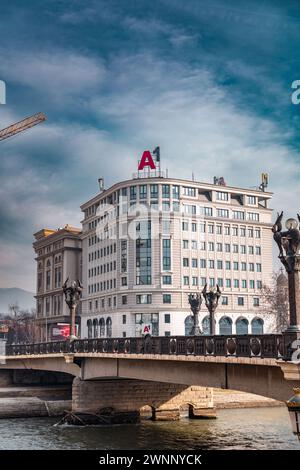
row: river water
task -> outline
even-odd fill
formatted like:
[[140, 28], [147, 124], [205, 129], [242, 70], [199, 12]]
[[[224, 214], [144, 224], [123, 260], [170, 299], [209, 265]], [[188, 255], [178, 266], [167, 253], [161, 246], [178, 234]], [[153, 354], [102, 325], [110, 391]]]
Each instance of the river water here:
[[176, 422], [161, 422], [143, 421], [139, 424], [135, 425], [93, 426], [88, 427], [54, 426], [58, 418], [0, 419], [0, 449], [97, 449], [101, 450], [148, 449], [174, 449], [178, 450], [209, 449], [296, 449], [300, 449], [298, 438], [292, 434], [287, 409], [283, 407], [269, 408], [218, 410], [218, 420], [191, 420], [184, 418]]

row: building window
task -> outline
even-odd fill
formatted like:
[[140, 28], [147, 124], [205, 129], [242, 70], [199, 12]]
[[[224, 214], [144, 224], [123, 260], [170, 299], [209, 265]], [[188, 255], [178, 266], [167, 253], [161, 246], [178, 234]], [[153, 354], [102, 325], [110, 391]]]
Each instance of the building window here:
[[93, 321], [93, 336], [94, 338], [98, 338], [98, 321], [99, 320], [95, 319]]
[[150, 187], [150, 194], [151, 198], [156, 199], [158, 198], [158, 185], [156, 184], [152, 184]]
[[136, 303], [139, 304], [151, 304], [152, 302], [152, 295], [150, 294], [138, 294], [140, 295], [136, 295]]
[[92, 322], [89, 318], [89, 320], [87, 320], [87, 328], [88, 338], [91, 339], [93, 335], [93, 327]]
[[247, 203], [250, 205], [256, 205], [256, 197], [254, 196], [247, 196]]
[[171, 240], [169, 239], [164, 239], [162, 240], [163, 250], [163, 270], [165, 270], [169, 271], [171, 268]]
[[162, 198], [169, 198], [170, 196], [170, 185], [164, 184], [162, 186]]
[[126, 324], [126, 319], [127, 321], [126, 315], [122, 315], [122, 324]]
[[259, 214], [257, 213], [249, 212], [248, 215], [248, 220], [257, 221], [258, 223], [259, 219]]
[[127, 295], [122, 295], [122, 305], [127, 305]]
[[171, 285], [172, 283], [172, 277], [170, 275], [166, 275], [162, 277], [162, 283], [165, 285]]
[[164, 322], [167, 323], [171, 323], [170, 316], [170, 314], [165, 314], [164, 317]]
[[238, 318], [236, 322], [236, 334], [239, 335], [244, 335], [248, 334], [248, 327], [249, 323], [247, 319], [245, 318]]
[[136, 269], [137, 267], [136, 284], [141, 285], [151, 284], [151, 221], [140, 221], [140, 231], [144, 238], [138, 238], [136, 241]]
[[223, 269], [223, 261], [221, 260], [217, 260], [217, 269], [219, 270]]
[[194, 197], [196, 196], [196, 189], [191, 187], [183, 187], [183, 193], [185, 196], [189, 196]]
[[175, 185], [173, 185], [173, 199], [179, 199], [179, 186]]
[[229, 210], [225, 209], [217, 209], [217, 217], [224, 218], [229, 218]]
[[239, 297], [237, 298], [238, 304], [238, 306], [244, 306], [244, 297]]
[[260, 297], [254, 297], [253, 300], [253, 305], [254, 307], [258, 307], [260, 305], [259, 298]]
[[188, 249], [189, 247], [189, 241], [187, 240], [183, 240], [183, 249]]
[[127, 286], [127, 277], [122, 277], [121, 280], [121, 285], [123, 286]]
[[216, 199], [222, 201], [229, 201], [229, 193], [225, 192], [217, 191], [216, 194]]
[[183, 267], [189, 267], [189, 258], [183, 258]]
[[229, 336], [227, 335], [232, 335], [232, 322], [231, 318], [227, 317], [222, 317], [219, 322], [219, 334]]
[[262, 335], [264, 332], [264, 324], [263, 320], [259, 318], [256, 318], [252, 320], [251, 325], [251, 330], [252, 334], [258, 335]]
[[185, 331], [185, 336], [189, 336], [191, 335], [194, 324], [194, 321], [192, 316], [190, 315], [186, 317], [184, 321]]
[[245, 219], [245, 213], [241, 211], [233, 211], [233, 217], [234, 219], [243, 220]]
[[165, 331], [164, 335], [167, 336], [171, 336], [171, 335], [170, 331]]
[[202, 211], [203, 213], [203, 215], [211, 217], [213, 216], [213, 211], [211, 207], [204, 207]]
[[183, 284], [186, 286], [190, 285], [189, 284], [189, 276], [184, 276], [183, 279]]
[[171, 304], [171, 294], [163, 294], [163, 303], [166, 304]]
[[104, 337], [105, 335], [105, 322], [104, 318], [100, 318], [99, 323], [99, 331], [100, 337]]
[[262, 268], [261, 264], [259, 263], [257, 263], [256, 266], [256, 270], [257, 272], [261, 272]]
[[227, 306], [228, 304], [228, 297], [226, 296], [222, 296], [222, 303], [221, 301], [222, 305]]
[[126, 272], [127, 270], [127, 241], [125, 240], [121, 240], [121, 272]]
[[109, 316], [106, 320], [106, 335], [107, 337], [111, 337], [112, 335], [112, 321], [110, 317]]
[[140, 185], [139, 188], [139, 198], [142, 199], [146, 199], [147, 197], [147, 185]]
[[135, 200], [137, 195], [136, 186], [130, 186], [130, 200]]

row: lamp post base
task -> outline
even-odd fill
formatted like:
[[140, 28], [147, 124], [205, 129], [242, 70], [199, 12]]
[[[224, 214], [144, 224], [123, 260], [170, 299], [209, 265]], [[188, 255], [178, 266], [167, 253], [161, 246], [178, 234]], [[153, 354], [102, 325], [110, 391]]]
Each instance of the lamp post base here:
[[199, 326], [194, 326], [196, 327], [193, 327], [190, 334], [192, 335], [190, 336], [198, 336], [202, 335], [202, 333]]
[[300, 346], [300, 325], [291, 325], [284, 331], [283, 332], [283, 359], [289, 361], [293, 360], [293, 354]]
[[73, 335], [71, 335], [67, 338], [69, 342], [70, 342], [74, 341], [78, 339], [77, 336]]

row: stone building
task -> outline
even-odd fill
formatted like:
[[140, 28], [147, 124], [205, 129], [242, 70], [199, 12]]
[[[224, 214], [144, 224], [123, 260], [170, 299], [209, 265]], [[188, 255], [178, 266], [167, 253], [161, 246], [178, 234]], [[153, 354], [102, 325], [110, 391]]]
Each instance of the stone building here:
[[[63, 228], [55, 230], [49, 229], [43, 229], [34, 234], [35, 240], [33, 246], [36, 255], [37, 269], [36, 301], [37, 319], [37, 324], [40, 329], [40, 337], [42, 341], [58, 339], [64, 328], [69, 322], [69, 311], [63, 297], [62, 285], [67, 278], [71, 280], [76, 279], [81, 279], [81, 238], [80, 240], [81, 229], [67, 225]], [[77, 322], [80, 326], [80, 309], [79, 307]]]

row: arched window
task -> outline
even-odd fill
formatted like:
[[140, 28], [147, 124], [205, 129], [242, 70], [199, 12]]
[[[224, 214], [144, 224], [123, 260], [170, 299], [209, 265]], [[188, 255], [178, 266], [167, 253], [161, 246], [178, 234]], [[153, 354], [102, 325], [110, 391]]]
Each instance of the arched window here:
[[48, 259], [46, 265], [48, 267], [52, 266], [51, 265], [51, 263], [50, 259]]
[[191, 335], [192, 329], [194, 325], [193, 317], [190, 315], [186, 317], [184, 321], [185, 329], [185, 335], [187, 336]]
[[249, 323], [247, 319], [242, 317], [240, 318], [238, 318], [236, 322], [236, 334], [239, 335], [243, 335], [248, 334], [248, 327]]
[[232, 333], [232, 320], [228, 317], [222, 317], [219, 322], [219, 334], [222, 335], [231, 335]]
[[100, 337], [104, 337], [105, 335], [105, 322], [104, 318], [100, 318], [99, 323]]
[[93, 331], [92, 330], [92, 322], [89, 318], [89, 320], [87, 320], [87, 324], [88, 336], [89, 339], [92, 338]]
[[251, 328], [252, 334], [263, 334], [264, 332], [264, 321], [260, 318], [254, 318], [251, 323]]
[[93, 321], [93, 336], [94, 338], [98, 338], [98, 321], [99, 320], [95, 319]]
[[210, 332], [210, 320], [209, 316], [205, 316], [202, 321], [202, 331], [204, 335], [208, 335], [212, 334]]
[[106, 320], [106, 335], [107, 337], [111, 337], [112, 335], [112, 321], [110, 317], [109, 316]]

